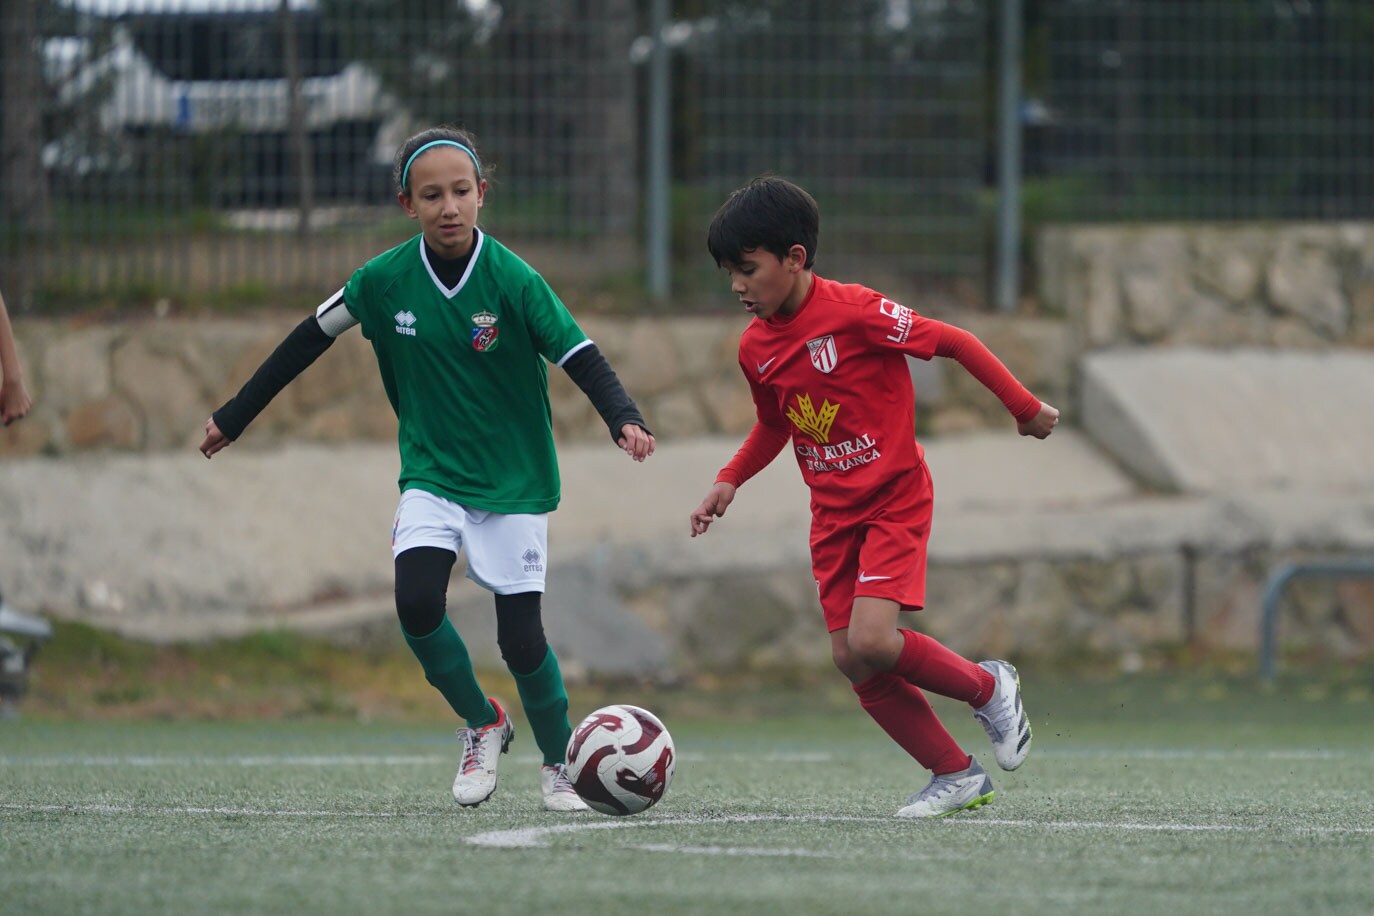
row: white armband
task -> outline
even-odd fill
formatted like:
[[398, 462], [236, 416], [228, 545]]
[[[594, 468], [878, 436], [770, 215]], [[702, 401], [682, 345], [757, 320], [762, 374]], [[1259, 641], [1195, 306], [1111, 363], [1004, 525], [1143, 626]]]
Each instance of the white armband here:
[[336, 338], [345, 331], [359, 323], [357, 318], [349, 311], [344, 302], [344, 289], [342, 288], [318, 306], [315, 315], [322, 330], [331, 338]]

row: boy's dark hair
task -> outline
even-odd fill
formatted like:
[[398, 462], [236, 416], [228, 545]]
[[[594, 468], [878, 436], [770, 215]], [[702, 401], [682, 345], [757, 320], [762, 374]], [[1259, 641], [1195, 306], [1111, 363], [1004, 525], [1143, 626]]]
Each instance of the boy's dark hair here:
[[417, 150], [433, 141], [446, 140], [456, 142], [466, 147], [471, 151], [476, 163], [480, 163], [476, 169], [479, 182], [488, 170], [486, 163], [481, 163], [480, 154], [474, 137], [465, 129], [450, 125], [440, 125], [417, 133], [401, 144], [394, 159], [392, 177], [394, 185], [398, 193], [406, 193], [408, 189], [402, 185], [406, 165]]
[[738, 263], [746, 252], [761, 248], [783, 259], [794, 244], [803, 246], [807, 253], [805, 267], [810, 270], [815, 260], [819, 229], [819, 209], [812, 195], [795, 184], [777, 176], [762, 176], [732, 192], [713, 217], [708, 230], [707, 247], [716, 264]]

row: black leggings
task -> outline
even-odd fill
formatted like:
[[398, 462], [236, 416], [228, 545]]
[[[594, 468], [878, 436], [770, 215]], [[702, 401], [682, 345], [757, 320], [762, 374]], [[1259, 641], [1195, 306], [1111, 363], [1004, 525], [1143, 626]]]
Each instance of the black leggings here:
[[[399, 622], [405, 633], [415, 637], [427, 636], [442, 624], [446, 613], [446, 593], [456, 556], [455, 552], [435, 547], [416, 547], [404, 551], [395, 558], [395, 599]], [[497, 641], [503, 658], [513, 673], [530, 674], [542, 664], [547, 654], [547, 643], [541, 620], [541, 592], [526, 592], [512, 595], [494, 595], [497, 618]]]

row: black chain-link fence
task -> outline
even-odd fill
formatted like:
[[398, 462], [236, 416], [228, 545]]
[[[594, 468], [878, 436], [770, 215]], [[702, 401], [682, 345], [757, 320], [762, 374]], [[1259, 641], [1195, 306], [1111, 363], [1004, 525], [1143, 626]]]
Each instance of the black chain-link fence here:
[[[483, 219], [503, 238], [540, 244], [550, 266], [614, 291], [642, 290], [648, 92], [644, 65], [652, 39], [646, 5], [624, 0], [496, 2], [492, 0], [91, 0], [7, 0], [3, 13], [9, 46], [38, 47], [39, 80], [6, 54], [5, 82], [35, 84], [22, 101], [37, 108], [38, 135], [5, 136], [17, 160], [41, 158], [41, 169], [8, 169], [3, 190], [7, 219], [0, 249], [6, 287], [23, 280], [31, 303], [194, 295], [227, 302], [296, 287], [333, 290], [353, 263], [414, 231], [391, 197], [390, 154], [410, 131], [439, 122], [459, 122], [477, 133], [495, 184]], [[920, 275], [977, 275], [982, 264], [977, 193], [981, 178], [984, 37], [979, 3], [704, 2], [675, 4], [665, 36], [671, 55], [673, 269], [680, 290], [712, 270], [702, 242], [706, 221], [728, 190], [767, 170], [806, 182], [825, 207], [823, 263], [835, 269], [873, 265], [904, 281]]]
[[1047, 4], [1043, 22], [1046, 50], [1037, 126], [1031, 128], [1031, 169], [1048, 183], [1038, 189], [1039, 200], [1052, 216], [1086, 219], [1280, 219], [1367, 218], [1374, 214], [1374, 4], [1362, 0], [1151, 0], [1066, 0]]
[[[214, 306], [313, 298], [336, 289], [355, 265], [414, 232], [390, 189], [391, 154], [410, 131], [454, 121], [476, 132], [493, 182], [484, 223], [553, 278], [633, 304], [645, 288], [647, 133], [656, 98], [649, 86], [652, 4], [613, 0], [5, 0], [0, 7], [0, 209], [0, 287], [20, 311], [166, 300]], [[707, 219], [729, 190], [766, 171], [805, 183], [823, 205], [819, 270], [905, 295], [940, 284], [965, 301], [985, 302], [994, 213], [996, 20], [980, 0], [678, 0], [662, 35], [670, 56], [671, 163], [664, 193], [672, 202], [671, 257], [676, 302], [718, 302], [724, 297], [702, 242]], [[1024, 210], [1028, 220], [1077, 219], [1365, 217], [1374, 204], [1374, 5], [1353, 0], [1025, 0]]]

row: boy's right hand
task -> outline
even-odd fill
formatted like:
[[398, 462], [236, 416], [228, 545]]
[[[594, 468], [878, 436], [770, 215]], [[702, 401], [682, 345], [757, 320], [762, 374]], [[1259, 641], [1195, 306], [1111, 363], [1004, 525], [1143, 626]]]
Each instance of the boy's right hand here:
[[1044, 439], [1048, 437], [1059, 420], [1059, 410], [1048, 404], [1041, 401], [1041, 407], [1038, 413], [1028, 421], [1018, 423], [1018, 431], [1021, 436], [1032, 436], [1038, 439]]
[[736, 495], [736, 487], [726, 482], [716, 482], [698, 507], [691, 513], [691, 537], [705, 534], [707, 530], [716, 517], [723, 516]]

